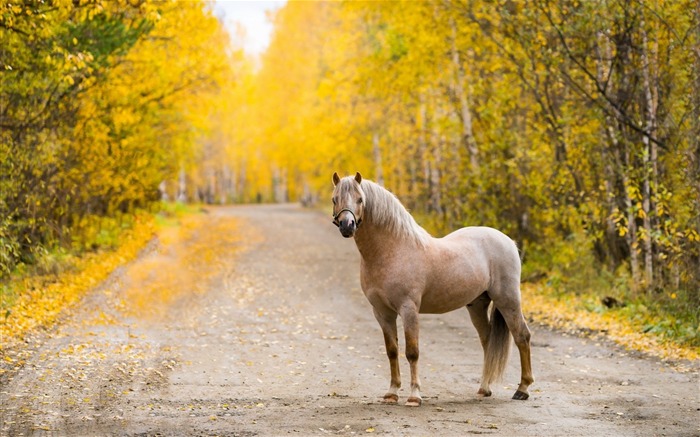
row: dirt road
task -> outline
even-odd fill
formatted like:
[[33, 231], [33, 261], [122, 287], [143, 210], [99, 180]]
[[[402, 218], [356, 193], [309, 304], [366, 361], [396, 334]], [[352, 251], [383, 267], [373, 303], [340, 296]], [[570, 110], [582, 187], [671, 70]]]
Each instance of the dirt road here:
[[[378, 400], [388, 386], [389, 371], [380, 331], [359, 286], [359, 257], [352, 240], [342, 239], [328, 217], [290, 205], [233, 207], [212, 210], [208, 217], [218, 225], [232, 220], [243, 239], [225, 240], [220, 225], [201, 228], [192, 238], [226, 245], [224, 255], [200, 252], [195, 256], [178, 256], [156, 246], [130, 266], [118, 272], [67, 315], [59, 326], [42, 336], [23, 369], [5, 376], [0, 387], [1, 435], [139, 436], [182, 435], [200, 436], [307, 435], [465, 435], [469, 434], [598, 436], [607, 435], [700, 435], [700, 401], [697, 364], [691, 372], [679, 373], [655, 361], [632, 357], [619, 349], [533, 327], [533, 360], [536, 381], [528, 401], [510, 400], [519, 379], [518, 359], [513, 355], [503, 384], [494, 386], [493, 398], [476, 397], [483, 355], [466, 310], [439, 316], [421, 316], [421, 362], [424, 403], [421, 408], [382, 405]], [[202, 274], [202, 280], [164, 303], [154, 302], [159, 278], [170, 278], [167, 288], [189, 283], [177, 273]], [[408, 365], [402, 357], [404, 386], [408, 385]]]

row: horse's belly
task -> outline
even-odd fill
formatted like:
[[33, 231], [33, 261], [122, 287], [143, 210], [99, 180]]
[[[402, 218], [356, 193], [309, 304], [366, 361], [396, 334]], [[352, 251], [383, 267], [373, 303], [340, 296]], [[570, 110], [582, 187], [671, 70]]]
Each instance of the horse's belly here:
[[465, 307], [468, 302], [459, 301], [439, 302], [434, 302], [422, 302], [419, 312], [423, 314], [441, 314], [453, 311], [459, 308]]
[[434, 275], [427, 284], [421, 299], [420, 312], [425, 313], [437, 314], [449, 312], [464, 307], [486, 291], [488, 287], [488, 275], [483, 269], [481, 270], [472, 268], [468, 269], [461, 265], [461, 269], [452, 270], [451, 274], [442, 272], [438, 275]]
[[475, 288], [464, 287], [457, 290], [447, 290], [443, 289], [426, 291], [422, 298], [419, 313], [434, 314], [441, 314], [465, 307], [485, 291], [485, 287]]

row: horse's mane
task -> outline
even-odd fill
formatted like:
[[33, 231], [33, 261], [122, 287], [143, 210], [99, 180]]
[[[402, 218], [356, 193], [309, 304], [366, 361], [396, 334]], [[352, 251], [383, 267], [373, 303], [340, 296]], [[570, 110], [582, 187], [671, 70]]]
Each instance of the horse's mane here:
[[394, 194], [377, 184], [369, 180], [363, 179], [361, 185], [363, 191], [365, 195], [365, 220], [371, 221], [375, 225], [383, 227], [398, 237], [412, 240], [419, 247], [425, 247], [430, 237], [430, 236], [414, 219]]

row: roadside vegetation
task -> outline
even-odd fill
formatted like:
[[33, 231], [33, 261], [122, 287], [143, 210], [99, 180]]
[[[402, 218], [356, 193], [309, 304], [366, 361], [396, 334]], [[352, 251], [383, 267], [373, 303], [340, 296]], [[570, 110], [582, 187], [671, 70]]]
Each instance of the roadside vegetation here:
[[47, 250], [37, 256], [37, 263], [20, 265], [0, 283], [0, 337], [3, 341], [0, 349], [15, 345], [35, 330], [49, 328], [57, 319], [63, 311], [79, 301], [86, 293], [100, 284], [116, 269], [130, 262], [156, 238], [166, 243], [179, 233], [183, 220], [191, 222], [193, 217], [200, 215], [197, 209], [180, 204], [163, 204], [157, 214], [146, 211], [139, 211], [123, 221], [104, 219], [98, 224], [91, 236], [83, 235], [83, 241], [88, 245], [75, 248], [71, 251], [58, 247], [51, 251]]
[[0, 336], [3, 348], [12, 344], [34, 329], [48, 327], [53, 323], [63, 310], [77, 302], [86, 292], [95, 287], [107, 278], [112, 271], [133, 259], [153, 237], [154, 225], [152, 216], [142, 214], [136, 216], [132, 226], [125, 229], [113, 230], [112, 235], [115, 239], [109, 242], [101, 241], [99, 247], [96, 239], [94, 249], [80, 253], [70, 253], [57, 249], [53, 252], [47, 252], [38, 257], [36, 265], [19, 268], [0, 284], [0, 309], [2, 316], [0, 327]]

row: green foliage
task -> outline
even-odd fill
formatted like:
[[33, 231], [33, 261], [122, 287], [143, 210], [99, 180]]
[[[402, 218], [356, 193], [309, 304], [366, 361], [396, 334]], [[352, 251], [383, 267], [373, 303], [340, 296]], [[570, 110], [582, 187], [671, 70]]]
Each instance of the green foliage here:
[[148, 19], [139, 17], [135, 20], [130, 20], [126, 17], [136, 12], [126, 9], [122, 12], [112, 15], [102, 12], [85, 21], [76, 21], [67, 23], [67, 29], [64, 39], [60, 45], [64, 47], [71, 47], [75, 53], [90, 53], [92, 59], [91, 68], [97, 70], [108, 67], [114, 62], [115, 57], [124, 56], [136, 44], [138, 40], [148, 34], [154, 28], [154, 23]]
[[161, 229], [177, 226], [180, 224], [182, 218], [186, 216], [191, 217], [204, 213], [204, 210], [197, 204], [190, 204], [179, 202], [161, 202], [159, 205], [158, 211], [155, 217], [155, 224]]

